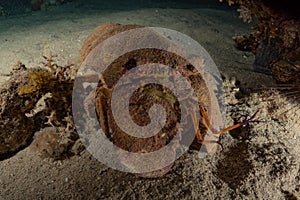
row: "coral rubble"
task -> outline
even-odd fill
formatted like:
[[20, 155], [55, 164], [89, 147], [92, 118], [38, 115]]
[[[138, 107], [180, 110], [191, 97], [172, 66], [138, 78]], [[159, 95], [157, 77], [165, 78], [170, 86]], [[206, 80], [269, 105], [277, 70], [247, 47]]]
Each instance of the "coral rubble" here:
[[[75, 141], [78, 137], [75, 132], [75, 127], [72, 120], [71, 111], [71, 103], [73, 83], [74, 79], [70, 78], [73, 70], [76, 72], [75, 67], [65, 66], [59, 66], [54, 63], [52, 59], [47, 59], [47, 61], [43, 67], [27, 69], [23, 64], [19, 63], [14, 69], [11, 74], [11, 77], [7, 84], [3, 86], [0, 96], [1, 109], [0, 112], [0, 141], [1, 145], [0, 150], [0, 159], [4, 159], [16, 153], [21, 149], [27, 146], [32, 142], [34, 133], [46, 127], [55, 127], [64, 129], [70, 140]], [[56, 153], [55, 158], [60, 157]]]

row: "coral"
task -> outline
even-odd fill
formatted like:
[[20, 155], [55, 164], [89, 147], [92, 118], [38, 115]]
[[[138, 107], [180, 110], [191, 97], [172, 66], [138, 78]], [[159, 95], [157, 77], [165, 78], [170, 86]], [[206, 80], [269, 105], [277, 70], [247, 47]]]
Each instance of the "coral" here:
[[254, 32], [243, 36], [235, 37], [236, 46], [241, 50], [252, 51], [255, 55], [254, 69], [266, 73], [271, 73], [276, 81], [280, 84], [285, 84], [285, 89], [291, 89], [297, 98], [300, 93], [299, 83], [300, 78], [300, 22], [299, 11], [296, 3], [291, 1], [279, 1], [257, 0], [227, 0], [230, 5], [237, 4], [241, 7], [238, 10], [244, 21], [249, 21], [253, 15], [259, 22], [253, 26]]
[[252, 17], [251, 10], [245, 6], [241, 5], [239, 9], [236, 10], [240, 13], [240, 18], [243, 19], [244, 22], [250, 23], [252, 21]]
[[66, 158], [73, 155], [74, 154], [71, 150], [75, 142], [77, 137], [74, 132], [70, 132], [65, 130], [65, 127], [46, 127], [35, 133], [34, 138], [32, 145], [32, 150], [37, 151], [40, 155], [41, 156], [45, 158], [49, 157], [55, 159], [55, 160], [62, 159]]
[[[247, 22], [251, 21], [252, 17], [254, 17], [258, 20], [257, 24], [252, 27], [255, 29], [254, 35], [256, 36], [258, 41], [266, 40], [269, 41], [273, 39], [279, 42], [284, 44], [284, 47], [288, 48], [292, 48], [299, 45], [299, 19], [297, 16], [297, 11], [289, 10], [290, 6], [293, 6], [289, 3], [281, 2], [279, 4], [271, 4], [267, 1], [251, 0], [244, 0], [246, 1], [238, 0], [227, 0], [230, 5], [234, 3], [239, 5], [238, 11], [242, 19]], [[281, 8], [279, 9], [279, 5]]]
[[256, 30], [253, 34], [257, 39], [257, 41], [268, 41], [268, 44], [271, 40], [275, 40], [281, 46], [286, 50], [299, 46], [300, 36], [299, 34], [300, 26], [298, 14], [298, 10], [294, 10], [292, 2], [286, 2], [282, 1], [271, 4], [268, 0], [263, 1], [259, 0], [227, 0], [230, 5], [234, 3], [239, 5], [241, 7], [237, 10], [240, 12], [240, 16], [243, 20], [248, 22], [253, 16], [259, 22], [253, 26], [253, 29]]
[[[71, 111], [72, 93], [74, 78], [77, 70], [76, 66], [69, 64], [62, 66], [57, 65], [54, 61], [54, 55], [48, 57], [44, 56], [44, 66], [35, 68], [27, 69], [23, 64], [19, 63], [11, 73], [11, 77], [7, 84], [2, 89], [0, 95], [1, 110], [0, 111], [0, 140], [1, 144], [0, 151], [0, 159], [4, 159], [11, 156], [23, 148], [29, 145], [33, 138], [34, 132], [49, 126], [54, 127], [64, 128], [64, 133], [73, 137], [67, 137], [75, 142], [78, 138], [75, 129], [72, 116], [70, 115]], [[40, 138], [50, 140], [47, 136]], [[57, 136], [52, 134], [54, 138]]]
[[28, 73], [28, 82], [20, 88], [18, 93], [20, 96], [23, 95], [27, 95], [38, 91], [42, 89], [46, 89], [48, 86], [49, 88], [53, 87], [53, 78], [50, 72], [46, 70], [40, 70], [36, 71], [32, 71]]
[[291, 109], [295, 112], [300, 109], [299, 105], [300, 101], [300, 59], [299, 61], [300, 55], [300, 46], [299, 48], [295, 50], [283, 55], [283, 59], [280, 60], [276, 62], [272, 65], [272, 73], [274, 78], [279, 82], [278, 89], [292, 101], [296, 102], [295, 106]]
[[276, 80], [280, 81], [282, 83], [291, 83], [299, 81], [300, 71], [300, 59], [299, 61], [300, 55], [300, 47], [296, 49], [287, 53], [283, 54], [282, 59], [279, 60], [273, 63], [272, 68], [272, 73]]
[[239, 36], [234, 36], [233, 39], [235, 42], [235, 46], [238, 50], [245, 51], [252, 51], [255, 55], [256, 51], [257, 47], [258, 47], [259, 43], [257, 40], [257, 39], [253, 33], [249, 33], [251, 34], [246, 34]]

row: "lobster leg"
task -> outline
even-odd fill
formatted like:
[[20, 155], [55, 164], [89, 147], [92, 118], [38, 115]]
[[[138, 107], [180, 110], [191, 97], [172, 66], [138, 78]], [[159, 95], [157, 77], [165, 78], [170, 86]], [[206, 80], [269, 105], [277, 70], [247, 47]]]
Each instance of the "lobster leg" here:
[[260, 122], [256, 120], [252, 120], [256, 117], [257, 113], [261, 110], [259, 108], [250, 118], [245, 120], [241, 122], [231, 126], [224, 129], [223, 129], [216, 134], [223, 134], [229, 131], [239, 127], [247, 124], [251, 122]]
[[[231, 130], [235, 129], [239, 127], [247, 124], [251, 122], [259, 122], [258, 120], [254, 120], [260, 110], [259, 108], [250, 118], [248, 118], [241, 122], [226, 128], [219, 131], [212, 129], [213, 128], [208, 126], [210, 126], [210, 123], [207, 115], [206, 112], [203, 107], [200, 107], [200, 111], [204, 120], [206, 127], [210, 129], [214, 134], [219, 134], [217, 135], [223, 134]], [[220, 151], [223, 151], [223, 146], [220, 140], [220, 137], [218, 141], [204, 141], [204, 140], [199, 129], [199, 127], [196, 121], [196, 119], [194, 115], [192, 115], [192, 118], [195, 131], [197, 140], [200, 144], [211, 143], [216, 143], [220, 145], [222, 150]]]

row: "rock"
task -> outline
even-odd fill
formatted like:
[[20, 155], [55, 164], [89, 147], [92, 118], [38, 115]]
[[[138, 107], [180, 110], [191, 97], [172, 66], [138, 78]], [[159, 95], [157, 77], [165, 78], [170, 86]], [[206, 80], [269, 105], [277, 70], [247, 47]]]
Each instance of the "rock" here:
[[66, 132], [67, 132], [72, 136], [72, 140], [75, 141], [79, 138], [75, 133], [75, 128], [71, 114], [72, 91], [74, 79], [73, 81], [70, 76], [75, 69], [70, 66], [74, 65], [59, 66], [53, 63], [53, 60], [45, 57], [49, 62], [44, 63], [44, 68], [33, 68], [27, 69], [23, 64], [19, 63], [11, 73], [11, 76], [7, 83], [1, 88], [0, 93], [0, 160], [8, 158], [29, 145], [33, 139], [34, 133], [47, 126], [58, 127], [64, 127]]
[[23, 98], [18, 95], [18, 90], [23, 81], [27, 79], [28, 72], [25, 68], [21, 68], [14, 71], [13, 75], [9, 82], [2, 88], [0, 95], [0, 102], [1, 106], [0, 115], [0, 160], [4, 159], [13, 155], [18, 151], [23, 148], [27, 146], [32, 140], [33, 134], [36, 129], [34, 128], [35, 123], [33, 118], [29, 118], [25, 116], [26, 112], [34, 108], [34, 101], [37, 97], [30, 99]]

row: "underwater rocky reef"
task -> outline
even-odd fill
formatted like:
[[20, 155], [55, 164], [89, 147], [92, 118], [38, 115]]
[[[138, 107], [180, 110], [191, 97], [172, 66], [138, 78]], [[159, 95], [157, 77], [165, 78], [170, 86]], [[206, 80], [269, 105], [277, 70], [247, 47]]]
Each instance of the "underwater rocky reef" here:
[[250, 51], [255, 54], [254, 69], [265, 73], [270, 73], [279, 84], [284, 83], [287, 89], [300, 93], [299, 84], [300, 86], [300, 16], [298, 7], [294, 1], [286, 1], [250, 0], [226, 0], [230, 6], [236, 4], [240, 7], [236, 10], [240, 13], [240, 17], [246, 22], [255, 22], [251, 29], [255, 30], [251, 33], [245, 33], [244, 35], [235, 37], [236, 46], [239, 50]]

